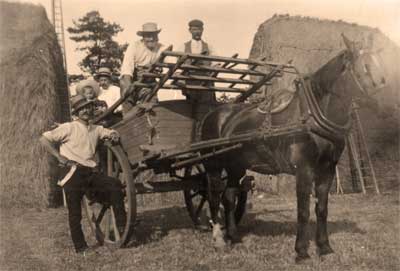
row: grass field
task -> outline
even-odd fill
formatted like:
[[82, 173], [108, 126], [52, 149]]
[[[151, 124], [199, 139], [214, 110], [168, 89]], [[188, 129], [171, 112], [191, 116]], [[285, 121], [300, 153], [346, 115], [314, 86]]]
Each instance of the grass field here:
[[[223, 270], [321, 270], [325, 271], [336, 270], [369, 270], [373, 271], [384, 270], [400, 270], [400, 243], [399, 196], [398, 192], [379, 196], [355, 194], [338, 196], [334, 195], [330, 198], [329, 228], [331, 244], [336, 253], [321, 259], [316, 254], [315, 243], [311, 241], [310, 251], [312, 258], [306, 263], [299, 265], [294, 264], [294, 248], [296, 220], [295, 198], [286, 198], [264, 194], [253, 195], [253, 207], [246, 215], [240, 226], [242, 242], [224, 251], [216, 251], [211, 245], [211, 233], [197, 231], [193, 229], [185, 209], [181, 206], [174, 206], [148, 211], [138, 230], [138, 237], [131, 248], [116, 250], [105, 247], [99, 248], [96, 254], [85, 257], [74, 255], [67, 225], [67, 213], [65, 209], [1, 209], [1, 261], [0, 270], [116, 270], [187, 270], [200, 271]], [[313, 213], [310, 230], [311, 240], [315, 229], [315, 216]]]

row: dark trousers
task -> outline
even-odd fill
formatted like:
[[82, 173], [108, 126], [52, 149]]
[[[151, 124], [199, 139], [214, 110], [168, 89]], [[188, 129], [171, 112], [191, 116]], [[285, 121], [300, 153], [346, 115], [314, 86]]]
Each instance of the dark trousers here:
[[126, 223], [126, 214], [123, 201], [123, 197], [122, 186], [119, 180], [94, 171], [93, 168], [78, 166], [75, 172], [68, 182], [64, 185], [64, 189], [68, 208], [68, 215], [71, 237], [76, 251], [79, 251], [87, 246], [81, 225], [82, 213], [82, 208], [81, 204], [83, 196], [86, 194], [89, 200], [98, 202], [112, 206], [116, 217], [116, 224], [119, 229], [123, 229]]

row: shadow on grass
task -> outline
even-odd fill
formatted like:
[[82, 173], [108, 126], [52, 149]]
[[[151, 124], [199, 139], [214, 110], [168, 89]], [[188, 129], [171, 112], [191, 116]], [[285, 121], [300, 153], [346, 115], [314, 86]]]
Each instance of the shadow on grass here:
[[128, 247], [130, 247], [148, 243], [160, 241], [164, 237], [172, 230], [187, 229], [195, 229], [193, 224], [185, 207], [169, 207], [167, 208], [163, 208], [152, 210], [145, 211], [142, 213], [138, 214], [138, 218], [137, 218], [139, 222], [135, 229], [132, 239]]
[[[169, 207], [146, 211], [138, 215], [139, 223], [136, 227], [132, 240], [128, 246], [131, 247], [159, 241], [163, 239], [170, 231], [183, 229], [196, 230], [187, 212], [185, 207]], [[247, 235], [252, 234], [259, 236], [296, 236], [296, 231], [297, 223], [292, 217], [281, 214], [280, 221], [273, 220], [269, 221], [256, 218], [257, 213], [250, 213], [245, 215], [243, 221], [239, 226], [239, 233], [241, 238]], [[359, 228], [355, 222], [346, 219], [328, 222], [328, 228], [329, 234], [341, 233], [366, 234], [366, 232]], [[316, 225], [315, 221], [310, 221], [308, 231], [309, 240], [312, 240], [315, 235], [316, 229]]]
[[[296, 235], [297, 222], [291, 218], [287, 216], [281, 216], [283, 219], [279, 221], [273, 220], [270, 221], [258, 219], [256, 218], [257, 214], [250, 213], [246, 215], [244, 222], [239, 226], [239, 230], [241, 237], [243, 237], [249, 234], [252, 234], [260, 236], [278, 236], [283, 235], [288, 236], [292, 236]], [[355, 222], [345, 219], [341, 220], [333, 221], [328, 221], [328, 229], [329, 235], [337, 233], [345, 233], [362, 234], [366, 234], [367, 232], [359, 228]], [[316, 228], [316, 221], [310, 221], [308, 229], [308, 235], [310, 240], [315, 236]]]

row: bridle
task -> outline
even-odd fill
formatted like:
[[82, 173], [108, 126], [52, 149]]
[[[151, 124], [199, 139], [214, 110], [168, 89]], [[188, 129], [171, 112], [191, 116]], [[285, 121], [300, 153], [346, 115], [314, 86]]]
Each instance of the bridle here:
[[[357, 73], [354, 68], [354, 63], [350, 61], [351, 62], [349, 66], [347, 68], [354, 81], [363, 94], [364, 98], [371, 98], [370, 96], [375, 93], [379, 91], [383, 86], [377, 87], [374, 86], [375, 90], [370, 94], [367, 89], [360, 80], [360, 76], [357, 75]], [[363, 50], [360, 50], [358, 58], [368, 53], [376, 66], [381, 67], [380, 63], [379, 62], [376, 58], [374, 54], [371, 52]], [[366, 69], [365, 74], [370, 77], [371, 82], [375, 83], [374, 79], [371, 74], [370, 70], [366, 67], [365, 66], [362, 68]]]

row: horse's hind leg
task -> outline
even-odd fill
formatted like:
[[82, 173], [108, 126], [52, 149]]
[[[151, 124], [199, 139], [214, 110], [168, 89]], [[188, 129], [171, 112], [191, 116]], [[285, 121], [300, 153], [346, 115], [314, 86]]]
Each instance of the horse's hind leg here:
[[220, 223], [218, 217], [221, 199], [221, 196], [225, 188], [225, 184], [221, 178], [221, 174], [222, 170], [220, 169], [211, 169], [207, 168], [208, 190], [208, 198], [210, 210], [211, 218], [213, 226], [213, 240], [215, 248], [220, 248], [226, 245]]
[[328, 199], [329, 193], [333, 180], [335, 172], [335, 166], [333, 163], [329, 163], [329, 165], [325, 167], [321, 167], [316, 177], [315, 182], [315, 193], [317, 198], [317, 202], [315, 207], [315, 211], [317, 219], [316, 239], [316, 243], [318, 247], [320, 256], [325, 255], [334, 252], [329, 243], [329, 239], [327, 229], [328, 203]]
[[297, 206], [297, 234], [295, 246], [295, 249], [297, 253], [296, 262], [299, 262], [306, 259], [310, 258], [308, 253], [309, 243], [309, 238], [307, 232], [310, 213], [310, 196], [312, 183], [314, 175], [314, 170], [308, 165], [303, 165], [300, 167], [298, 167], [296, 174], [296, 184]]

